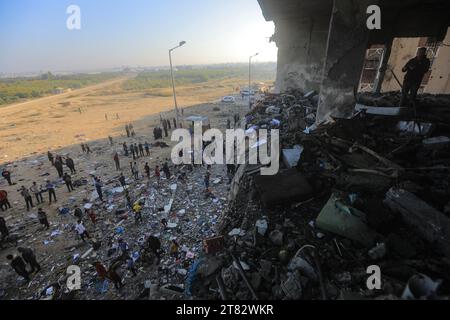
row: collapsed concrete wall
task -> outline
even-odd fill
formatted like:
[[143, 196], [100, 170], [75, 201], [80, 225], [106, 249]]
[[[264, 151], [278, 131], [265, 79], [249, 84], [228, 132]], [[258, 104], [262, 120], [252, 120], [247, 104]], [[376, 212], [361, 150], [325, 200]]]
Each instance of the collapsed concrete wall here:
[[278, 66], [277, 73], [276, 92], [284, 92], [291, 89], [302, 88], [306, 91], [314, 90], [319, 92], [322, 79], [322, 72], [328, 36], [329, 15], [325, 14], [325, 16], [314, 17], [310, 17], [303, 19], [287, 19], [281, 20], [277, 23], [275, 39], [278, 47]]

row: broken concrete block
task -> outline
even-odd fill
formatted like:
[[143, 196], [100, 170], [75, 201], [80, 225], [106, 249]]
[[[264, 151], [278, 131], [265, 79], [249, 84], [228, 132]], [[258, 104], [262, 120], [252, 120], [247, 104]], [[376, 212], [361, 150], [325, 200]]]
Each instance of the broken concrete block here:
[[417, 231], [418, 235], [427, 241], [436, 244], [436, 248], [449, 258], [450, 256], [450, 219], [442, 213], [432, 207], [411, 193], [402, 189], [392, 188], [386, 193], [385, 204], [388, 206], [395, 212], [399, 212], [402, 216], [405, 222]]
[[363, 111], [368, 114], [378, 115], [395, 116], [404, 114], [408, 112], [408, 108], [406, 107], [379, 107], [369, 106], [357, 103], [355, 107], [356, 112], [357, 111]]
[[283, 244], [283, 232], [282, 232], [278, 230], [273, 230], [269, 235], [270, 240], [271, 240], [275, 245], [280, 246]]
[[303, 146], [297, 145], [293, 147], [295, 148], [289, 149], [283, 149], [282, 152], [283, 161], [287, 168], [292, 169], [290, 168], [296, 167], [300, 159], [302, 153], [304, 149]]
[[385, 243], [378, 243], [375, 247], [368, 251], [368, 254], [371, 259], [376, 260], [382, 259], [386, 254], [386, 247]]
[[414, 121], [400, 121], [397, 125], [397, 129], [400, 131], [407, 133], [413, 133], [417, 134], [426, 135], [430, 133], [433, 128], [433, 124], [431, 123], [418, 123]]
[[204, 246], [205, 252], [209, 254], [213, 254], [223, 250], [224, 244], [224, 237], [222, 236], [217, 236], [219, 237], [215, 237], [203, 240], [203, 244]]
[[445, 136], [440, 136], [438, 137], [434, 137], [426, 139], [425, 138], [422, 142], [425, 147], [430, 148], [442, 148], [446, 146], [450, 143], [450, 138]]
[[257, 231], [260, 235], [264, 236], [268, 228], [268, 225], [267, 220], [263, 219], [258, 219], [260, 220], [257, 220], [255, 225], [257, 229]]
[[302, 296], [302, 288], [300, 276], [298, 271], [294, 271], [296, 272], [291, 273], [287, 280], [285, 281], [281, 284], [281, 288], [285, 294], [287, 298], [292, 299], [299, 300]]
[[313, 190], [309, 183], [303, 175], [294, 168], [272, 176], [256, 176], [254, 181], [256, 188], [260, 194], [262, 202], [267, 206], [270, 206], [278, 204], [286, 204], [293, 200], [298, 201], [307, 200], [313, 192]]
[[354, 208], [347, 206], [339, 201], [338, 195], [333, 194], [327, 203], [322, 209], [316, 220], [316, 226], [321, 229], [326, 231], [331, 232], [355, 241], [367, 247], [372, 247], [375, 241], [376, 233], [368, 227], [365, 213], [362, 212]]
[[279, 107], [273, 106], [268, 106], [270, 107], [266, 108], [265, 112], [268, 114], [279, 114], [281, 110]]

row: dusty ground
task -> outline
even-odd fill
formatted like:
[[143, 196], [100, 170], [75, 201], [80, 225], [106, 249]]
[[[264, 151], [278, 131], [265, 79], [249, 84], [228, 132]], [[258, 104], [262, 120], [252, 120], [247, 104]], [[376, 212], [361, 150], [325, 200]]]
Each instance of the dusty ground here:
[[[172, 88], [154, 89], [137, 92], [129, 92], [122, 90], [121, 84], [127, 78], [121, 78], [71, 92], [7, 106], [0, 108], [1, 113], [0, 126], [0, 164], [19, 159], [25, 156], [41, 153], [85, 141], [90, 141], [111, 136], [117, 137], [123, 134], [125, 124], [143, 119], [144, 117], [173, 109]], [[217, 100], [224, 95], [231, 94], [244, 81], [237, 79], [229, 79], [181, 87], [177, 87], [178, 104], [180, 108]], [[148, 128], [155, 123], [144, 122], [137, 122], [137, 129]]]
[[[116, 221], [107, 208], [113, 204], [116, 210], [124, 201], [123, 195], [108, 195], [108, 202], [104, 205], [92, 199], [93, 189], [89, 174], [93, 171], [103, 179], [107, 193], [118, 184], [112, 156], [116, 150], [120, 152], [122, 170], [130, 185], [130, 193], [134, 200], [144, 196], [147, 200], [145, 224], [136, 228], [133, 221], [128, 221], [124, 224], [129, 231], [123, 236], [135, 247], [137, 236], [159, 228], [158, 222], [161, 217], [154, 212], [155, 208], [165, 205], [171, 192], [170, 187], [177, 179], [163, 180], [162, 185], [157, 187], [153, 175], [149, 182], [143, 178], [137, 182], [132, 179], [128, 163], [133, 159], [123, 157], [122, 143], [155, 142], [152, 135], [153, 126], [159, 123], [160, 112], [172, 109], [171, 96], [163, 97], [148, 96], [142, 93], [123, 93], [119, 87], [121, 79], [59, 96], [50, 97], [3, 108], [1, 138], [2, 144], [3, 162], [12, 173], [14, 185], [9, 187], [2, 177], [0, 181], [0, 189], [7, 191], [13, 208], [1, 213], [13, 233], [20, 235], [19, 246], [33, 247], [44, 270], [33, 276], [33, 281], [29, 284], [24, 283], [10, 268], [5, 258], [8, 253], [17, 253], [13, 246], [0, 250], [0, 296], [4, 299], [29, 299], [64, 273], [64, 269], [74, 255], [84, 253], [90, 246], [83, 244], [71, 228], [74, 222], [72, 212], [68, 215], [58, 215], [58, 207], [73, 209], [74, 205], [92, 201], [100, 222], [95, 228], [88, 219], [84, 223], [96, 238], [103, 239], [112, 235]], [[183, 106], [194, 105], [184, 110], [184, 115], [201, 114], [210, 116], [212, 127], [225, 128], [227, 119], [237, 112], [245, 113], [247, 103], [238, 98], [237, 104], [224, 104], [216, 102], [223, 95], [230, 93], [231, 84], [217, 84], [179, 88], [179, 104]], [[174, 209], [190, 208], [186, 212], [187, 221], [210, 221], [212, 213], [216, 219], [222, 209], [226, 195], [226, 172], [223, 167], [213, 168], [211, 180], [220, 179], [220, 183], [214, 188], [217, 199], [202, 200], [204, 168], [200, 167], [187, 175], [191, 178], [189, 184], [179, 188]], [[49, 231], [43, 230], [36, 217], [37, 206], [27, 213], [24, 201], [17, 191], [21, 185], [30, 187], [33, 180], [42, 185], [47, 178], [58, 185], [56, 191], [58, 203], [48, 205], [47, 194], [43, 194], [45, 203], [41, 205], [48, 215], [52, 227]], [[70, 194], [45, 155], [48, 149], [52, 149], [55, 154], [65, 155], [69, 153], [75, 161], [77, 173], [72, 176], [73, 181], [87, 179], [88, 184], [77, 188]], [[80, 298], [133, 299], [149, 276], [149, 270], [141, 266], [139, 276], [135, 279], [126, 273], [127, 290], [119, 294], [111, 288], [105, 295], [100, 296], [88, 282]], [[211, 236], [212, 232], [206, 224], [199, 234], [184, 231], [193, 227], [183, 222], [179, 240], [190, 245], [190, 251], [201, 250], [201, 242], [206, 233]], [[146, 161], [153, 170], [156, 164], [162, 165], [164, 159], [169, 158], [171, 148], [151, 148], [151, 156], [137, 159], [141, 175]], [[133, 121], [137, 137], [126, 139], [124, 125]], [[91, 278], [95, 276], [95, 270], [86, 262], [82, 269], [83, 274]], [[93, 153], [89, 155], [82, 154], [80, 142], [88, 142]], [[174, 111], [162, 112], [163, 117], [174, 118]], [[168, 246], [172, 233], [163, 239], [163, 246]], [[109, 143], [107, 135], [113, 135], [115, 143], [112, 147]], [[173, 147], [170, 136], [162, 140]], [[61, 235], [55, 235], [54, 231], [61, 231]], [[169, 94], [164, 91], [155, 94]], [[116, 120], [116, 112], [121, 119]], [[216, 101], [208, 104], [203, 101]], [[77, 112], [80, 106], [82, 113]]]

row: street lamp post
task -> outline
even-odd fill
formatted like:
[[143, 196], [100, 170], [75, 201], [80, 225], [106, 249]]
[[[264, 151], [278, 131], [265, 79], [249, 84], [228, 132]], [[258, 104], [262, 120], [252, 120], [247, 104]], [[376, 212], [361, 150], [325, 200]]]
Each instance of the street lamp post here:
[[173, 92], [174, 103], [175, 107], [176, 115], [177, 126], [179, 126], [179, 112], [176, 98], [176, 94], [174, 78], [172, 61], [172, 57], [171, 55], [172, 51], [182, 46], [187, 43], [184, 41], [183, 41], [179, 43], [179, 45], [169, 50], [169, 59], [170, 63], [171, 77]]
[[260, 53], [257, 53], [249, 57], [249, 83], [248, 87], [249, 99], [249, 110], [251, 107], [251, 61], [253, 57], [255, 57]]

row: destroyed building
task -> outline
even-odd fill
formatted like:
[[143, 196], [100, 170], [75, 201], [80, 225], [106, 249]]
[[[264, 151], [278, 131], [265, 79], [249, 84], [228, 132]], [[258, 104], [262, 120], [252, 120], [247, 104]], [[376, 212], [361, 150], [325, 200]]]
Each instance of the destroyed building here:
[[[414, 108], [399, 107], [400, 90], [388, 83], [383, 91], [383, 81], [393, 79], [386, 66], [393, 41], [422, 37], [443, 41], [450, 23], [448, 14], [450, 4], [445, 1], [293, 1], [259, 0], [265, 19], [274, 21], [276, 30], [272, 38], [279, 47], [276, 92], [257, 102], [245, 118], [245, 129], [272, 128], [276, 119], [279, 124], [281, 141], [280, 172], [274, 176], [260, 176], [257, 165], [241, 165], [237, 171], [231, 187], [229, 209], [221, 218], [217, 229], [226, 236], [224, 264], [216, 278], [223, 299], [448, 299], [450, 274], [450, 190], [449, 186], [450, 154], [450, 96], [445, 94], [449, 71], [449, 64], [442, 63], [436, 78], [444, 78], [429, 91], [435, 94], [420, 94]], [[385, 47], [382, 57], [377, 66], [371, 92], [359, 92], [366, 53], [371, 46]], [[367, 6], [379, 4], [383, 16], [381, 30], [368, 30], [365, 23]], [[373, 265], [381, 271], [380, 282], [369, 284]], [[448, 54], [440, 60], [448, 62]]]

